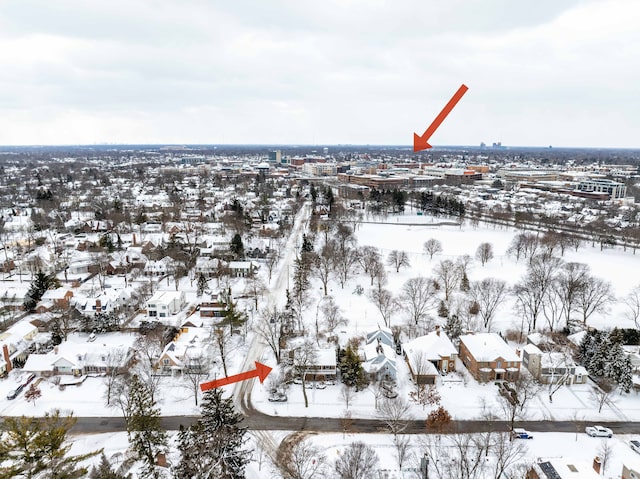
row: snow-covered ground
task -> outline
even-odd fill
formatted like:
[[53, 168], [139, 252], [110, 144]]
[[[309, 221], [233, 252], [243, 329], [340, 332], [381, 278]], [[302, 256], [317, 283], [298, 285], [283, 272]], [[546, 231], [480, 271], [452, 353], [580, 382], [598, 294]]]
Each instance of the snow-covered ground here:
[[[476, 261], [468, 273], [471, 281], [489, 277], [502, 278], [511, 286], [525, 273], [526, 263], [506, 256], [506, 250], [517, 231], [489, 227], [413, 225], [403, 225], [399, 224], [360, 224], [356, 232], [359, 246], [368, 245], [378, 247], [384, 256], [394, 249], [408, 252], [412, 266], [397, 273], [389, 266], [387, 288], [396, 295], [405, 281], [416, 276], [431, 276], [434, 267], [443, 259], [455, 259], [464, 253], [473, 257], [479, 244], [486, 241], [493, 245], [495, 257], [483, 267]], [[75, 416], [99, 416], [120, 415], [119, 410], [105, 407], [103, 378], [89, 378], [82, 384], [61, 390], [49, 381], [41, 382], [42, 396], [34, 405], [25, 401], [22, 395], [12, 401], [6, 400], [6, 394], [17, 385], [18, 372], [12, 372], [7, 380], [0, 381], [0, 415], [39, 415], [54, 408], [74, 411]], [[557, 390], [551, 404], [544, 392], [533, 401], [522, 419], [567, 419], [640, 421], [640, 398], [635, 393], [615, 395], [612, 405], [606, 405], [600, 414], [590, 394], [590, 386], [575, 385]], [[308, 393], [310, 405], [305, 409], [300, 385], [289, 385], [287, 403], [272, 403], [267, 400], [268, 379], [263, 386], [254, 380], [253, 401], [256, 408], [271, 415], [342, 417], [347, 410], [338, 385], [330, 385], [325, 389], [310, 389]], [[588, 263], [593, 274], [611, 282], [617, 298], [622, 297], [638, 283], [637, 271], [640, 257], [618, 249], [599, 250], [599, 245], [583, 244], [578, 251], [567, 251], [563, 260]], [[463, 372], [437, 380], [442, 404], [456, 419], [479, 418], [485, 408], [498, 408], [497, 389], [493, 384], [479, 384]], [[362, 276], [349, 280], [343, 289], [334, 281], [328, 287], [348, 324], [337, 329], [341, 345], [353, 336], [361, 336], [383, 324], [380, 315], [365, 294], [355, 294], [356, 286], [369, 289], [369, 278]], [[583, 435], [544, 433], [527, 442], [531, 457], [558, 456], [575, 456], [591, 461], [600, 442]], [[166, 377], [163, 382], [159, 403], [164, 415], [182, 415], [199, 414], [192, 393], [181, 378]], [[271, 353], [255, 342], [250, 332], [245, 343], [239, 342], [236, 350], [230, 356], [230, 374], [243, 370], [249, 349], [269, 366], [276, 367]], [[622, 305], [616, 304], [603, 314], [595, 315], [589, 323], [596, 328], [633, 327], [623, 315]], [[126, 446], [126, 435], [107, 435], [76, 436], [74, 447], [89, 447], [93, 444], [115, 450]], [[377, 417], [373, 394], [369, 389], [358, 393], [348, 407], [352, 417]], [[510, 299], [498, 309], [492, 329], [504, 331], [520, 326]], [[635, 456], [626, 443], [629, 437], [613, 438], [614, 454], [609, 471], [618, 475], [622, 459]], [[285, 270], [273, 274], [270, 299], [284, 305]], [[342, 435], [323, 435], [316, 438], [327, 447], [327, 456], [335, 457], [335, 448], [354, 440], [355, 436], [342, 439]], [[395, 462], [388, 435], [357, 436], [382, 451]], [[320, 283], [314, 283], [312, 300], [305, 314], [306, 323], [313, 324], [322, 296]], [[406, 365], [398, 355], [399, 392], [406, 397], [411, 386]], [[422, 251], [422, 246], [428, 238], [435, 238], [442, 242], [443, 252], [430, 259]], [[184, 277], [178, 287], [186, 292], [188, 303], [196, 304], [195, 283]], [[429, 410], [414, 404], [412, 412], [415, 418], [425, 417]], [[265, 477], [252, 463], [248, 477]], [[392, 320], [393, 325], [406, 322], [399, 310]], [[164, 280], [159, 289], [175, 290], [174, 283]], [[429, 223], [427, 218], [410, 216], [406, 220]], [[176, 325], [186, 317], [183, 313], [175, 319]], [[239, 283], [233, 287], [240, 291], [243, 285]], [[216, 368], [210, 376], [221, 374]], [[246, 303], [241, 308], [252, 309]], [[287, 268], [284, 261], [279, 268]]]

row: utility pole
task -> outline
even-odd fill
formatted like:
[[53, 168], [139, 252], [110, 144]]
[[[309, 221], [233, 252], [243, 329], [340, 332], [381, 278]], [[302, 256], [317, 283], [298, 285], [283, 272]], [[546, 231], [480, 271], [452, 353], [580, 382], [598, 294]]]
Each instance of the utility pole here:
[[429, 459], [426, 454], [421, 458], [420, 468], [420, 472], [422, 473], [422, 479], [428, 479], [428, 473]]

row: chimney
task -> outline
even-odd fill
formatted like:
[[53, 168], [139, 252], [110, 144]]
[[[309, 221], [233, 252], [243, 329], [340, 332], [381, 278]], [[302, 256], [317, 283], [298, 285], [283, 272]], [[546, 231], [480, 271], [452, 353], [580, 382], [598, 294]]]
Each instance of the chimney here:
[[595, 456], [593, 462], [593, 468], [595, 472], [599, 475], [601, 470], [601, 459], [599, 456]]
[[96, 299], [96, 305], [95, 303], [96, 308], [96, 312], [102, 311], [101, 310], [101, 301], [100, 299]]
[[8, 346], [4, 343], [2, 348], [3, 352], [3, 356], [6, 364], [6, 372], [8, 373], [12, 370], [12, 366], [8, 349]]
[[440, 326], [438, 325], [435, 326], [435, 331], [437, 336], [440, 336]]
[[54, 349], [54, 354], [58, 354], [59, 350], [58, 346], [55, 346]]
[[133, 246], [136, 246], [137, 245], [136, 234], [134, 233], [133, 232], [132, 241]]
[[167, 462], [165, 453], [161, 452], [158, 452], [156, 456], [156, 463], [158, 466], [166, 468], [167, 466]]
[[515, 352], [518, 357], [521, 357], [521, 350], [518, 348], [516, 348]]

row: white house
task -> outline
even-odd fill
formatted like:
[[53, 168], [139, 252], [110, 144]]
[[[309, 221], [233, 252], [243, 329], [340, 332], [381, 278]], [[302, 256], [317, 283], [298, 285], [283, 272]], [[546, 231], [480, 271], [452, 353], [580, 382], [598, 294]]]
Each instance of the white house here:
[[158, 291], [146, 302], [147, 315], [150, 317], [156, 317], [163, 318], [178, 313], [183, 308], [186, 303], [186, 299], [184, 291]]
[[563, 352], [543, 352], [538, 347], [533, 344], [528, 344], [523, 349], [522, 363], [537, 380], [544, 384], [582, 384], [586, 383], [588, 376], [587, 370], [581, 366], [577, 366], [569, 355]]
[[455, 370], [455, 363], [457, 356], [457, 351], [445, 332], [438, 328], [426, 335], [425, 335], [403, 344], [404, 356], [414, 380], [419, 384], [434, 384], [438, 372], [445, 373]]

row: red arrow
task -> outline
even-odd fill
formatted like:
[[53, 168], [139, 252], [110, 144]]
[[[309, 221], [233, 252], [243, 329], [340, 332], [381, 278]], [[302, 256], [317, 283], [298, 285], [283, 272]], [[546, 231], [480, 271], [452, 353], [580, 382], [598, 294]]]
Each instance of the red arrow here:
[[466, 85], [462, 84], [461, 86], [430, 125], [422, 136], [419, 136], [414, 132], [414, 152], [421, 151], [432, 147], [428, 142], [429, 139], [442, 123], [468, 89]]
[[256, 369], [227, 377], [201, 384], [200, 387], [202, 391], [205, 391], [219, 387], [253, 378], [258, 377], [261, 383], [262, 383], [267, 376], [273, 369], [256, 361], [255, 363]]

